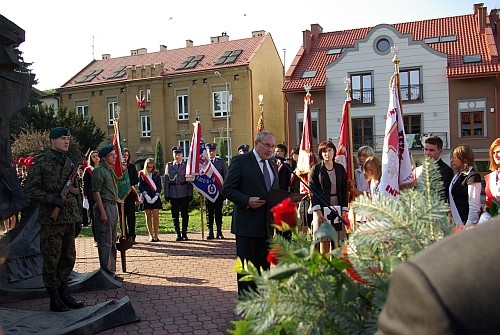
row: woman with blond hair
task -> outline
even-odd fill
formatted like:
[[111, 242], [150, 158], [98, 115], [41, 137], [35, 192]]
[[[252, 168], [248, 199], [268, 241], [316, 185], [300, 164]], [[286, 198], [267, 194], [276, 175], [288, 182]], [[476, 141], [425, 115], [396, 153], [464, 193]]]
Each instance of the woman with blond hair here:
[[149, 242], [159, 242], [158, 232], [159, 228], [159, 211], [162, 207], [162, 203], [160, 198], [161, 186], [161, 178], [158, 171], [155, 166], [155, 162], [153, 158], [147, 158], [144, 164], [144, 168], [139, 173], [139, 191], [143, 198], [143, 206], [145, 213], [147, 227], [149, 235]]
[[459, 226], [465, 225], [468, 229], [478, 222], [480, 215], [481, 197], [481, 178], [474, 166], [474, 154], [471, 148], [467, 145], [457, 145], [452, 151], [450, 158], [450, 164], [455, 173], [449, 188], [449, 198], [452, 217], [456, 225]]
[[376, 156], [369, 156], [365, 161], [363, 165], [363, 172], [366, 179], [368, 181], [370, 194], [373, 197], [379, 193], [379, 188], [378, 188], [380, 181], [382, 173], [382, 164], [380, 159]]
[[354, 172], [355, 186], [350, 189], [351, 195], [355, 197], [363, 194], [370, 191], [369, 183], [364, 173], [364, 164], [366, 160], [370, 157], [374, 156], [374, 150], [369, 146], [361, 146], [358, 150], [357, 154], [358, 158], [359, 164], [358, 168]]
[[[500, 206], [500, 138], [496, 138], [491, 144], [489, 150], [489, 156], [490, 160], [489, 165], [489, 170], [492, 172], [484, 176], [484, 180], [485, 178], [486, 209], [490, 208], [490, 210], [483, 213], [480, 218], [479, 223], [484, 223], [492, 217], [498, 215], [498, 210]], [[491, 207], [494, 203], [496, 207], [496, 215], [495, 212]]]

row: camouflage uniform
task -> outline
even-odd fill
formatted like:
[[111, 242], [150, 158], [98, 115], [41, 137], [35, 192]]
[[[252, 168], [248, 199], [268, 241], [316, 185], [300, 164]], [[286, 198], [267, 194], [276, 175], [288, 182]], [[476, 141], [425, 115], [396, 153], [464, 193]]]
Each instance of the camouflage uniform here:
[[[75, 224], [82, 222], [81, 193], [76, 194], [68, 192], [66, 206], [62, 207], [58, 220], [54, 222], [50, 217], [54, 207], [53, 198], [57, 196], [71, 172], [74, 165], [64, 153], [50, 150], [36, 158], [34, 166], [30, 167], [24, 190], [29, 198], [40, 203], [39, 220], [41, 225], [40, 240], [40, 249], [43, 256], [43, 267], [42, 271], [44, 283], [47, 288], [58, 287], [62, 283], [66, 283], [73, 269], [76, 257], [75, 242]], [[73, 187], [78, 188], [78, 183], [75, 177]]]

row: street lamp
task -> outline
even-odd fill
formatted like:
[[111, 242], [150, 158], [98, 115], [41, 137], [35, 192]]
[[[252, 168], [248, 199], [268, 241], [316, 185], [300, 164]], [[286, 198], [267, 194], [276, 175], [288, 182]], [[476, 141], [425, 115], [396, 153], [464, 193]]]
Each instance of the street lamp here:
[[225, 84], [225, 92], [226, 90], [225, 99], [226, 111], [227, 131], [227, 140], [226, 138], [227, 144], [227, 152], [228, 162], [230, 161], [231, 157], [230, 134], [229, 136], [229, 99], [228, 84], [227, 80], [223, 77], [219, 71], [214, 71], [214, 75], [224, 80]]

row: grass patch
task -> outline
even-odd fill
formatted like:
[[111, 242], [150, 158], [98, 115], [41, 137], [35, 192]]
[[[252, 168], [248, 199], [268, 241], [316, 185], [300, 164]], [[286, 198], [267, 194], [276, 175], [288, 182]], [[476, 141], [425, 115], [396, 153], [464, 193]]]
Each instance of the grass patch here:
[[[170, 209], [166, 210], [160, 210], [160, 219], [159, 232], [160, 234], [175, 233]], [[189, 219], [188, 232], [201, 232], [201, 223], [200, 210], [196, 209], [189, 212]], [[136, 235], [139, 236], [143, 235], [148, 236], [145, 219], [145, 214], [142, 212], [136, 212]], [[231, 223], [231, 216], [223, 216], [223, 230], [229, 230]], [[79, 236], [84, 237], [91, 237], [92, 234], [90, 226], [88, 227], [83, 227]], [[207, 235], [206, 219], [205, 214], [203, 218], [205, 233]], [[214, 231], [216, 228], [214, 222]]]

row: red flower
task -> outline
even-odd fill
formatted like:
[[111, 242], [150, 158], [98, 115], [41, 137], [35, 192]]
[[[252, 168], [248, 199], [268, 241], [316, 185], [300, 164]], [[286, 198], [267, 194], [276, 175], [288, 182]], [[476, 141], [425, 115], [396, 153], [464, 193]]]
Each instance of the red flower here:
[[273, 213], [274, 221], [277, 226], [282, 227], [282, 222], [284, 222], [291, 228], [295, 227], [297, 223], [296, 203], [290, 200], [290, 198], [286, 198], [280, 203], [272, 208], [271, 211]]
[[268, 263], [276, 265], [278, 264], [278, 257], [280, 256], [279, 251], [280, 248], [279, 245], [275, 245], [269, 252], [267, 258]]
[[348, 217], [348, 212], [346, 212], [344, 216], [345, 221], [347, 222], [346, 227], [346, 229], [350, 229], [350, 221]]
[[18, 161], [18, 165], [20, 166], [24, 166], [25, 164], [25, 158], [21, 157], [19, 157]]

